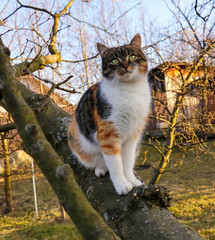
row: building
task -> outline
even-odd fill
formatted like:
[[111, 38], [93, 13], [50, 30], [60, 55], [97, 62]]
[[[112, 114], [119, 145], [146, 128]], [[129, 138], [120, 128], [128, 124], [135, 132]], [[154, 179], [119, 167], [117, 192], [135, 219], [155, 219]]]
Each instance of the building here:
[[184, 98], [177, 121], [179, 126], [185, 123], [200, 124], [204, 125], [207, 124], [215, 124], [215, 67], [209, 66], [204, 67], [202, 66], [198, 67], [197, 71], [193, 72], [188, 82], [186, 78], [190, 72], [192, 66], [184, 63], [165, 63], [153, 68], [149, 73], [149, 81], [152, 91], [152, 102], [151, 111], [149, 117], [148, 129], [160, 129], [169, 127], [167, 121], [168, 121], [174, 108], [177, 94], [183, 92]]

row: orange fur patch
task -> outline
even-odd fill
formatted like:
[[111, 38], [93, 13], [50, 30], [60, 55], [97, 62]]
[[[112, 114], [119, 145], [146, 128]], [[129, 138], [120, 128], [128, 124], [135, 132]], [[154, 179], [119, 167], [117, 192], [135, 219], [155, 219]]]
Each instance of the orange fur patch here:
[[98, 124], [97, 138], [103, 152], [108, 155], [119, 155], [120, 153], [120, 139], [111, 121], [105, 121], [100, 118], [97, 118]]
[[[120, 140], [120, 139], [117, 133], [116, 134], [116, 130], [114, 127], [113, 122], [101, 119], [95, 106], [94, 110], [93, 117], [97, 127], [97, 139], [104, 154], [111, 155], [119, 155], [121, 151]], [[93, 96], [96, 102], [96, 90], [93, 95]]]
[[145, 60], [144, 63], [143, 61], [139, 67], [140, 72], [141, 72], [145, 73], [147, 70], [147, 63]]

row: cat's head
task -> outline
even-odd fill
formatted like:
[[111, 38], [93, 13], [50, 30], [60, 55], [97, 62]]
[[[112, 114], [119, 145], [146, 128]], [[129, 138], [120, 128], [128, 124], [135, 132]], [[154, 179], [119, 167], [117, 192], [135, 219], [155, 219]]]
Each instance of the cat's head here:
[[145, 57], [141, 49], [141, 38], [140, 34], [136, 34], [133, 38], [130, 43], [119, 47], [109, 48], [102, 44], [97, 43], [97, 47], [100, 54], [102, 58], [102, 72], [104, 77], [111, 80], [116, 79], [124, 82], [134, 81], [142, 76], [147, 76], [147, 62]]

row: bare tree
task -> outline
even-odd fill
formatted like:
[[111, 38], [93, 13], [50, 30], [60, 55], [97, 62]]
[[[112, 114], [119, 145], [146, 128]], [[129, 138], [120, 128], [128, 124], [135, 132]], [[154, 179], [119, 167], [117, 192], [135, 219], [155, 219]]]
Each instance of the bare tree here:
[[[154, 89], [153, 96], [154, 103], [163, 106], [165, 114], [154, 116], [158, 120], [167, 124], [168, 128], [167, 133], [167, 139], [164, 147], [153, 147], [160, 153], [161, 157], [153, 176], [150, 181], [150, 184], [154, 184], [158, 182], [170, 160], [172, 149], [178, 145], [180, 147], [197, 144], [200, 144], [202, 140], [197, 136], [196, 132], [197, 128], [202, 129], [203, 125], [199, 123], [194, 128], [192, 121], [193, 116], [186, 116], [182, 111], [183, 105], [186, 106], [188, 101], [193, 97], [189, 94], [197, 94], [196, 98], [202, 95], [203, 98], [208, 96], [213, 88], [214, 76], [214, 67], [210, 65], [211, 63], [211, 55], [214, 50], [215, 43], [213, 33], [215, 26], [215, 24], [210, 21], [214, 11], [214, 1], [209, 1], [200, 5], [199, 5], [197, 0], [187, 14], [172, 0], [173, 7], [177, 10], [178, 14], [171, 10], [176, 19], [180, 29], [178, 29], [179, 34], [170, 39], [171, 41], [175, 41], [176, 45], [172, 45], [172, 49], [174, 49], [174, 55], [175, 59], [171, 59], [171, 62], [165, 61], [159, 67], [159, 72], [165, 75], [165, 79], [160, 79], [156, 73], [151, 72], [151, 76], [154, 75], [153, 78]], [[202, 110], [200, 118], [206, 120], [209, 124], [209, 117], [207, 113], [207, 107], [205, 106]], [[159, 87], [160, 84], [165, 85], [166, 97], [165, 99], [159, 95], [157, 91], [165, 91]], [[200, 111], [196, 106], [191, 106], [193, 109], [192, 113]], [[169, 70], [170, 75], [166, 74]], [[199, 8], [199, 12], [195, 11]], [[163, 53], [159, 53], [160, 57]], [[158, 90], [155, 90], [156, 86]]]
[[9, 212], [12, 211], [13, 207], [12, 199], [11, 182], [10, 170], [9, 157], [9, 153], [7, 139], [8, 132], [4, 132], [6, 133], [1, 134], [1, 138], [3, 149], [4, 168], [4, 172], [5, 186], [4, 191], [5, 189], [5, 197], [6, 207], [5, 212]]

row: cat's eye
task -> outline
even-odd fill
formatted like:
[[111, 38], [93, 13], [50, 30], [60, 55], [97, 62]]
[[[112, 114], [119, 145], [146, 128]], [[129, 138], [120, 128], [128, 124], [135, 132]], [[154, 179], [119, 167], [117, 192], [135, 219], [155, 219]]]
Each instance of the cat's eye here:
[[113, 59], [112, 62], [114, 65], [119, 65], [119, 60], [117, 59]]
[[136, 56], [135, 55], [131, 55], [130, 57], [129, 55], [129, 61], [131, 62], [135, 60], [136, 58]]

